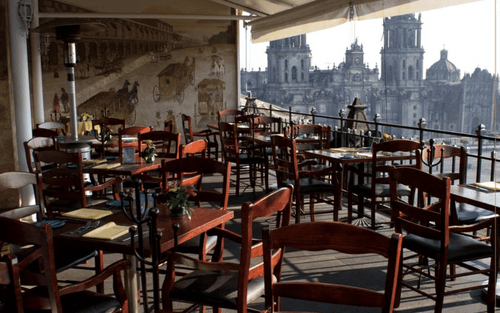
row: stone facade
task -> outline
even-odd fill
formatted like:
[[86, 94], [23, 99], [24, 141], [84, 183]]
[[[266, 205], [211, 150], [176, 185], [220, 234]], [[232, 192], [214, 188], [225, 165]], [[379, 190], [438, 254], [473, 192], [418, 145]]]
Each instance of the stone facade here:
[[[304, 71], [301, 62], [309, 68], [309, 56], [311, 52], [306, 42], [306, 35], [296, 36], [271, 42], [267, 50], [268, 58], [268, 67], [266, 71], [241, 71], [242, 92], [251, 91], [255, 97], [274, 104], [290, 107], [295, 111], [309, 113], [314, 106], [317, 114], [335, 116], [353, 102], [354, 98], [359, 98], [367, 108], [367, 114], [371, 120], [376, 113], [382, 114], [382, 122], [411, 126], [417, 126], [420, 119], [425, 118], [429, 127], [437, 129], [472, 133], [482, 122], [488, 131], [493, 129], [494, 93], [494, 77], [485, 70], [477, 69], [472, 75], [466, 74], [460, 81], [460, 72], [448, 58], [448, 51], [442, 49], [440, 60], [427, 69], [425, 81], [423, 77], [424, 50], [421, 45], [421, 15], [408, 14], [384, 19], [384, 45], [381, 50], [381, 68], [370, 68], [364, 61], [363, 46], [356, 41], [346, 50], [345, 61], [327, 70], [311, 69]], [[411, 136], [413, 133], [394, 130], [397, 135]]]

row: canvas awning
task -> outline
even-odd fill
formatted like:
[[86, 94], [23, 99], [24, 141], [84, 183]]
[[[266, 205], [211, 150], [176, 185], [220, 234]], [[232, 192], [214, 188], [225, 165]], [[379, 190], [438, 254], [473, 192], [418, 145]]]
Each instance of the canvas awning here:
[[[438, 1], [434, 0], [311, 0], [301, 5], [286, 9], [268, 16], [259, 18], [252, 21], [248, 24], [252, 27], [252, 42], [255, 43], [279, 39], [325, 29], [333, 27], [354, 19], [361, 20], [365, 20], [399, 15], [436, 9], [461, 4], [474, 2], [480, 0], [442, 0]], [[274, 3], [283, 2], [279, 0], [270, 0], [261, 2]], [[296, 3], [300, 1], [288, 0], [287, 3]]]

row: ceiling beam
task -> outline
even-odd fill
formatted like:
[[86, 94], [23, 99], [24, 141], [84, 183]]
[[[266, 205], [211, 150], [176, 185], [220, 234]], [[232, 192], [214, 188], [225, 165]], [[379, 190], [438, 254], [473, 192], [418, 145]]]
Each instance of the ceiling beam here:
[[259, 17], [269, 16], [270, 14], [266, 12], [259, 11], [243, 5], [226, 0], [210, 0], [213, 2], [217, 3], [233, 8], [245, 11], [246, 12], [257, 15]]
[[184, 19], [207, 20], [252, 20], [258, 18], [257, 16], [248, 16], [226, 15], [200, 15], [178, 14], [138, 14], [116, 13], [84, 13], [62, 12], [59, 13], [55, 12], [39, 12], [38, 14], [39, 18], [111, 18], [134, 19]]

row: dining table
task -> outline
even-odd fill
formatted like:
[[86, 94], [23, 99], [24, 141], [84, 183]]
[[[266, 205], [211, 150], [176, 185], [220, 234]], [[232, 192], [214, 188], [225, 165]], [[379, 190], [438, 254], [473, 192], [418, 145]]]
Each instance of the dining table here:
[[[66, 221], [64, 227], [53, 229], [54, 239], [55, 242], [62, 247], [66, 246], [75, 247], [87, 248], [122, 254], [127, 259], [131, 260], [131, 268], [125, 272], [125, 287], [129, 302], [130, 312], [135, 313], [139, 312], [138, 297], [138, 282], [136, 265], [137, 261], [131, 242], [130, 233], [126, 233], [111, 240], [107, 239], [90, 237], [86, 236], [86, 234], [98, 229], [87, 229], [83, 232], [76, 232], [74, 231], [86, 224], [86, 220], [62, 215], [55, 218]], [[180, 217], [171, 217], [166, 209], [160, 211], [157, 221], [157, 230], [162, 231], [162, 236], [160, 240], [160, 252], [165, 252], [173, 248], [175, 244], [173, 226], [175, 223], [180, 226], [177, 232], [178, 244], [185, 242], [201, 234], [230, 220], [234, 217], [234, 212], [218, 210], [211, 208], [195, 207], [191, 217], [184, 216]], [[121, 226], [131, 227], [136, 225], [126, 217], [122, 210], [114, 204], [110, 207], [103, 203], [92, 208], [113, 212], [108, 215], [99, 219], [99, 227], [104, 227], [110, 223], [114, 223]], [[150, 253], [149, 240], [143, 240], [145, 253]], [[143, 233], [144, 238], [148, 237], [148, 233]], [[139, 236], [132, 239], [138, 241]]]

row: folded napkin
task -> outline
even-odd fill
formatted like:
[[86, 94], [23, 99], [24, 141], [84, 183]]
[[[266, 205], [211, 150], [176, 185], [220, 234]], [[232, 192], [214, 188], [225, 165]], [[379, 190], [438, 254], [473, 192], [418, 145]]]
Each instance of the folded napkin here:
[[101, 164], [93, 167], [96, 169], [111, 169], [117, 167], [121, 165], [120, 163], [111, 163], [107, 164]]
[[122, 236], [128, 233], [130, 226], [128, 225], [118, 225], [113, 222], [110, 222], [106, 224], [83, 235], [83, 237], [94, 238], [108, 240], [113, 240]]
[[358, 150], [357, 148], [342, 147], [340, 148], [330, 148], [331, 151], [336, 152], [354, 152]]
[[109, 215], [113, 214], [113, 212], [109, 210], [92, 209], [88, 208], [83, 208], [69, 212], [63, 213], [61, 215], [68, 217], [86, 219], [97, 220]]
[[490, 190], [495, 191], [499, 191], [500, 189], [500, 182], [488, 181], [490, 182], [484, 182], [474, 183], [473, 185]]
[[84, 160], [83, 159], [82, 164], [87, 165], [94, 165], [104, 163], [108, 162], [107, 161], [106, 159], [87, 159], [89, 160]]

